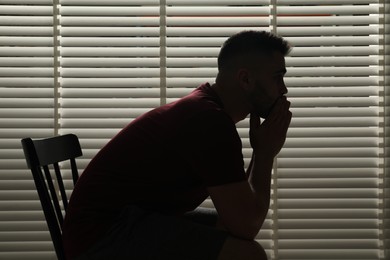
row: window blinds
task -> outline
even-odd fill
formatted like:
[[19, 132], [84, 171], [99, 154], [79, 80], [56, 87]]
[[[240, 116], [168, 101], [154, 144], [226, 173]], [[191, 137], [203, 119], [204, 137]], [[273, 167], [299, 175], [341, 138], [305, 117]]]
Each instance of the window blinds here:
[[293, 119], [286, 144], [277, 161], [274, 178], [274, 227], [276, 259], [377, 259], [381, 257], [379, 215], [380, 194], [379, 146], [381, 141], [379, 137], [379, 76], [381, 69], [378, 64], [381, 59], [379, 55], [379, 1], [325, 1], [298, 1], [280, 0], [275, 7], [277, 15], [274, 27], [278, 34], [291, 41], [295, 47], [287, 60], [288, 72], [285, 82], [289, 89], [289, 96], [293, 106]]
[[40, 205], [31, 174], [26, 168], [20, 143], [20, 139], [24, 136], [32, 136], [36, 138], [54, 135], [54, 109], [53, 48], [53, 7], [51, 1], [25, 0], [27, 1], [0, 1], [0, 155], [0, 259], [48, 259], [54, 255], [52, 252], [53, 248]]
[[133, 119], [147, 111], [160, 105], [160, 32], [159, 1], [82, 1], [62, 0], [60, 9], [61, 61], [61, 120], [61, 132], [72, 132], [78, 135], [81, 140], [83, 149], [87, 159], [83, 165], [113, 136], [125, 125]]
[[[245, 29], [268, 30], [283, 36], [295, 46], [290, 56], [286, 58], [288, 73], [285, 80], [292, 105], [293, 118], [285, 146], [275, 162], [272, 190], [272, 204], [266, 221], [257, 238], [272, 259], [384, 259], [389, 246], [388, 239], [388, 193], [384, 188], [388, 187], [388, 95], [388, 35], [388, 7], [384, 0], [246, 0], [240, 1], [230, 0], [187, 1], [181, 0], [110, 0], [59, 0], [1, 0], [0, 5], [0, 202], [0, 259], [56, 259], [30, 173], [26, 168], [19, 139], [29, 136], [37, 138], [72, 132], [79, 136], [85, 156], [79, 162], [81, 170], [101, 147], [126, 124], [146, 111], [184, 96], [200, 84], [207, 81], [213, 83], [217, 72], [216, 59], [221, 45], [231, 34]], [[243, 152], [247, 166], [251, 155], [248, 133], [249, 120], [236, 124], [243, 141]], [[212, 205], [208, 200], [204, 205]]]

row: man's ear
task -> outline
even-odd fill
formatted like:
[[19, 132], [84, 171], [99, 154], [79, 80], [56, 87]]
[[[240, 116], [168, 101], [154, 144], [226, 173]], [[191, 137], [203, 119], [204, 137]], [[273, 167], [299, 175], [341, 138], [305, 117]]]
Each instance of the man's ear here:
[[250, 74], [249, 70], [245, 68], [242, 68], [237, 71], [237, 77], [240, 87], [241, 88], [246, 91], [251, 90], [252, 88], [251, 80], [250, 78]]

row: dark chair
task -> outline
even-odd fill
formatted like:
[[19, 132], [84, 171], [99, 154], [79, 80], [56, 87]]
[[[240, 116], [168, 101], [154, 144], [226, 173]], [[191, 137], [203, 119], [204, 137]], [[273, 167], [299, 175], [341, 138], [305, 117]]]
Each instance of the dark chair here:
[[[34, 140], [30, 138], [25, 138], [21, 140], [28, 168], [31, 170], [46, 220], [58, 259], [65, 259], [64, 249], [62, 243], [62, 226], [64, 217], [59, 202], [62, 200], [64, 212], [67, 208], [68, 202], [60, 170], [59, 162], [66, 161], [70, 161], [73, 181], [74, 185], [79, 177], [75, 159], [83, 154], [81, 148], [77, 135], [71, 134], [66, 135], [58, 136], [44, 139]], [[55, 174], [50, 174], [53, 169]], [[54, 183], [57, 184], [55, 188]]]

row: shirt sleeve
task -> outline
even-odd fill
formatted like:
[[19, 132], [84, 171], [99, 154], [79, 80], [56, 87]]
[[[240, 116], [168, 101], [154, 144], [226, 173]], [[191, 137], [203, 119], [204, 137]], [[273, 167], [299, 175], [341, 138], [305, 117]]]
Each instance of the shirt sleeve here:
[[209, 111], [205, 111], [190, 120], [183, 130], [182, 135], [185, 160], [189, 163], [195, 174], [199, 176], [204, 182], [206, 186], [216, 186], [234, 182], [238, 182], [246, 179], [246, 175], [244, 169], [244, 164], [242, 152], [242, 144], [234, 123], [223, 111], [213, 110]]

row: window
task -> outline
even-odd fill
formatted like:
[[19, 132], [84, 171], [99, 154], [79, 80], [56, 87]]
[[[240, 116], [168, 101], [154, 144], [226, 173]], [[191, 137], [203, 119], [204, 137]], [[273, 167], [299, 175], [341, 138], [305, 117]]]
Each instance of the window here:
[[[273, 174], [272, 203], [267, 219], [257, 238], [272, 259], [385, 259], [389, 257], [389, 189], [389, 49], [389, 4], [384, 0], [200, 0], [196, 1], [182, 0], [2, 0], [0, 4], [0, 253], [0, 259], [54, 259], [55, 255], [30, 172], [28, 172], [19, 140], [25, 137], [39, 138], [72, 132], [79, 136], [85, 156], [78, 162], [82, 169], [104, 144], [126, 124], [144, 112], [182, 97], [203, 82], [213, 82], [217, 73], [216, 60], [221, 44], [232, 34], [245, 29], [266, 30], [276, 32], [291, 42], [295, 48], [286, 59], [288, 71], [285, 79], [294, 115], [285, 146], [276, 161]], [[243, 152], [247, 166], [251, 152], [248, 136], [249, 119], [236, 124], [243, 141]], [[203, 205], [212, 206], [209, 200]]]

